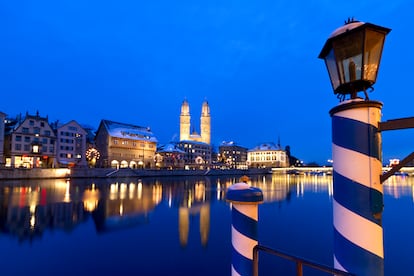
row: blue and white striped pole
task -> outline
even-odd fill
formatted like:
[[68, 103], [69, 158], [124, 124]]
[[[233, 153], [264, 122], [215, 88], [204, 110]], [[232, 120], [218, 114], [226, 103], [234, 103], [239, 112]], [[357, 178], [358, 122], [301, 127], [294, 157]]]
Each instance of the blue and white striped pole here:
[[257, 224], [258, 222], [258, 204], [263, 203], [263, 194], [261, 190], [251, 186], [246, 183], [236, 183], [228, 188], [226, 195], [226, 200], [232, 203], [232, 227], [231, 231], [232, 241], [232, 271], [231, 275], [253, 275], [253, 247], [258, 244]]
[[382, 171], [382, 162], [381, 135], [378, 129], [381, 113], [382, 103], [375, 101], [353, 99], [344, 102], [333, 108], [330, 112], [332, 120], [333, 184], [334, 188], [333, 199], [334, 251], [334, 264], [335, 268], [358, 275], [384, 275], [383, 235], [381, 217], [383, 206], [383, 190], [380, 178]]

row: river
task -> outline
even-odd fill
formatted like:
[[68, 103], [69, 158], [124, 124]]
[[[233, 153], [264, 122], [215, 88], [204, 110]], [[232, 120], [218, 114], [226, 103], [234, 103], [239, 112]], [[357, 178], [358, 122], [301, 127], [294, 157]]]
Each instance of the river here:
[[[0, 213], [1, 275], [231, 275], [231, 207], [225, 199], [226, 188], [239, 181], [239, 176], [229, 177], [195, 176], [193, 177], [146, 178], [51, 180], [17, 180], [0, 182]], [[333, 266], [332, 176], [317, 175], [253, 175], [249, 183], [263, 190], [264, 202], [259, 207], [258, 235], [260, 244], [312, 260], [325, 265]], [[382, 214], [384, 251], [384, 275], [411, 275], [411, 250], [414, 246], [414, 210], [413, 191], [414, 177], [393, 176], [384, 183], [384, 210]], [[294, 265], [272, 256], [261, 255], [259, 261], [260, 275], [294, 275]], [[304, 275], [325, 275], [311, 271]]]

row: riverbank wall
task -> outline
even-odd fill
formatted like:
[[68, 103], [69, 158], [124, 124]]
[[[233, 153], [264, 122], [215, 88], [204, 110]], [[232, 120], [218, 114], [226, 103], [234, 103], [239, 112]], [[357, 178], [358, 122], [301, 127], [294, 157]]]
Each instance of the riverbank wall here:
[[239, 170], [235, 169], [219, 170], [157, 170], [135, 169], [123, 168], [125, 169], [99, 168], [73, 168], [69, 169], [65, 168], [51, 169], [43, 169], [39, 168], [29, 169], [23, 169], [1, 168], [0, 171], [0, 180], [27, 179], [44, 179], [75, 178], [112, 178], [135, 177], [163, 177], [186, 176], [199, 176], [240, 175], [250, 175], [271, 173], [271, 171], [267, 169], [253, 169]]

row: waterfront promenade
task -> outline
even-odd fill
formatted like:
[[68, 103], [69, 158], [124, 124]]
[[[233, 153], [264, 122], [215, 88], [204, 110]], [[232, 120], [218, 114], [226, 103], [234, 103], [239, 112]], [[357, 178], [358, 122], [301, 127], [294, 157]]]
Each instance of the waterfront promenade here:
[[224, 170], [218, 169], [194, 170], [164, 170], [136, 169], [124, 168], [120, 169], [108, 168], [62, 168], [54, 169], [50, 168], [44, 169], [39, 168], [31, 169], [22, 169], [2, 168], [0, 171], [0, 180], [23, 179], [51, 179], [68, 178], [72, 179], [83, 178], [113, 178], [136, 177], [161, 177], [184, 176], [197, 176], [230, 175], [252, 175], [272, 173], [270, 169], [245, 169], [247, 170], [229, 169]]
[[[292, 168], [268, 168], [262, 169], [252, 168], [243, 170], [237, 169], [217, 169], [195, 170], [163, 170], [135, 169], [125, 168], [121, 169], [107, 168], [62, 168], [54, 169], [50, 168], [44, 169], [39, 168], [31, 169], [0, 168], [0, 180], [21, 179], [36, 179], [83, 178], [112, 178], [135, 177], [161, 177], [184, 176], [199, 176], [242, 175], [273, 174], [332, 174], [332, 167], [294, 167]], [[409, 175], [414, 175], [414, 167], [403, 167], [399, 172]], [[383, 172], [389, 171], [390, 167], [384, 167]]]

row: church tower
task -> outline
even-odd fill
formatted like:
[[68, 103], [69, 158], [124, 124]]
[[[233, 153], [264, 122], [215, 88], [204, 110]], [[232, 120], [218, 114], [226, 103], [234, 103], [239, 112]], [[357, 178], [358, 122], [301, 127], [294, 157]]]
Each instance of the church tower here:
[[187, 140], [189, 140], [190, 134], [190, 118], [191, 120], [190, 114], [189, 105], [186, 99], [185, 99], [182, 104], [181, 108], [180, 121], [180, 141]]
[[201, 117], [200, 122], [200, 126], [201, 134], [200, 132], [202, 142], [207, 143], [205, 144], [210, 144], [211, 138], [211, 124], [210, 109], [207, 100], [205, 100], [202, 105]]

